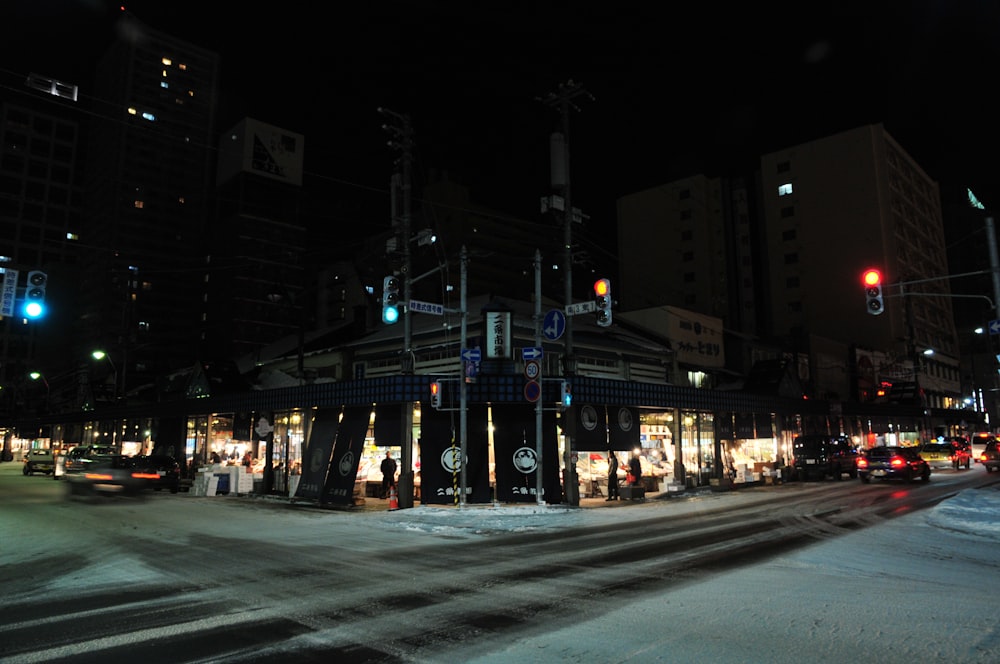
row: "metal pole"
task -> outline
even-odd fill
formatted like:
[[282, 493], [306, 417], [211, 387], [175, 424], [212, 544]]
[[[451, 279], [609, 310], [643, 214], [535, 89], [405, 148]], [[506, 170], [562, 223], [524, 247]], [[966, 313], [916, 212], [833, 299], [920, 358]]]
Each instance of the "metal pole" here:
[[[467, 482], [467, 430], [468, 426], [467, 409], [467, 395], [468, 389], [466, 379], [466, 364], [464, 358], [461, 364], [460, 389], [460, 494], [459, 506], [463, 508], [466, 504]], [[465, 350], [467, 343], [467, 250], [464, 244], [461, 249], [460, 297], [461, 319], [461, 348]]]
[[[536, 415], [535, 440], [536, 464], [536, 502], [539, 506], [544, 504], [543, 467], [543, 401], [540, 397], [535, 405]], [[540, 348], [542, 344], [542, 336], [541, 329], [543, 320], [541, 310], [542, 289], [541, 284], [541, 251], [536, 249], [534, 262], [535, 280], [535, 346]], [[544, 371], [540, 371], [538, 378], [539, 384], [544, 386]]]

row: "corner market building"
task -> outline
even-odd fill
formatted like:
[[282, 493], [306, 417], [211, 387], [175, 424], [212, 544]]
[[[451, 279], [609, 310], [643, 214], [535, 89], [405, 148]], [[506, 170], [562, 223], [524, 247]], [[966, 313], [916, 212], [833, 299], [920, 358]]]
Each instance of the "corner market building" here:
[[[199, 363], [152, 397], [98, 410], [86, 409], [15, 422], [5, 430], [4, 447], [18, 459], [26, 446], [60, 449], [97, 441], [114, 443], [124, 453], [169, 453], [191, 469], [204, 466], [214, 452], [236, 464], [247, 450], [254, 456], [254, 491], [333, 505], [351, 505], [359, 481], [381, 479], [376, 469], [388, 450], [401, 462], [400, 507], [410, 507], [415, 502], [446, 504], [465, 502], [570, 502], [602, 493], [608, 451], [639, 453], [648, 490], [705, 486], [735, 467], [749, 481], [779, 453], [790, 460], [792, 439], [801, 433], [845, 433], [864, 446], [877, 439], [916, 441], [921, 430], [948, 433], [979, 426], [976, 412], [803, 399], [792, 367], [776, 361], [758, 363], [741, 389], [713, 389], [698, 386], [723, 382], [726, 334], [720, 320], [672, 307], [616, 314], [613, 327], [597, 327], [592, 314], [572, 317], [572, 356], [566, 361], [566, 340], [543, 335], [539, 305], [481, 298], [470, 301], [464, 321], [461, 313], [409, 314], [409, 351], [405, 353], [403, 325], [383, 326], [359, 340], [332, 345], [329, 334], [313, 336], [271, 359], [262, 358], [254, 371], [254, 386], [237, 369]], [[539, 399], [527, 388], [525, 349], [537, 355]], [[441, 406], [431, 406], [430, 382], [441, 384]], [[560, 407], [564, 380], [572, 393], [572, 406]], [[288, 379], [291, 374], [313, 376], [307, 383]], [[479, 362], [466, 362], [470, 349], [479, 351]]]

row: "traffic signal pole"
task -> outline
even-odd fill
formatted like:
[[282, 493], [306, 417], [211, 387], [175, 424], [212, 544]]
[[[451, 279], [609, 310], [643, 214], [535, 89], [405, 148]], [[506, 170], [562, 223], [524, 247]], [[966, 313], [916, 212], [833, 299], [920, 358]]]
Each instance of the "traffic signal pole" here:
[[[572, 279], [572, 226], [574, 219], [570, 185], [569, 122], [569, 112], [571, 108], [580, 110], [572, 100], [582, 95], [594, 99], [581, 85], [571, 80], [564, 84], [559, 84], [557, 92], [551, 93], [542, 101], [560, 112], [563, 138], [561, 154], [552, 153], [552, 186], [561, 188], [564, 201], [564, 251], [563, 262], [565, 303], [568, 308], [573, 302]], [[579, 505], [579, 488], [575, 460], [575, 452], [571, 435], [564, 430], [565, 447], [564, 454], [564, 492], [567, 504]], [[565, 342], [565, 351], [563, 361], [565, 378], [571, 378], [576, 372], [576, 359], [574, 355], [572, 316], [567, 316], [564, 334]]]
[[[383, 129], [393, 134], [394, 139], [389, 141], [388, 145], [401, 151], [403, 209], [401, 223], [403, 262], [401, 279], [403, 290], [403, 297], [400, 306], [403, 323], [403, 347], [400, 359], [401, 373], [407, 375], [413, 374], [413, 358], [411, 350], [411, 323], [409, 305], [411, 294], [411, 261], [410, 238], [412, 193], [411, 172], [413, 132], [409, 115], [397, 113], [380, 106], [378, 112], [395, 120], [398, 125], [383, 125]], [[413, 507], [414, 498], [413, 447], [413, 401], [403, 401], [401, 408], [401, 467], [398, 485], [398, 500], [400, 509]]]

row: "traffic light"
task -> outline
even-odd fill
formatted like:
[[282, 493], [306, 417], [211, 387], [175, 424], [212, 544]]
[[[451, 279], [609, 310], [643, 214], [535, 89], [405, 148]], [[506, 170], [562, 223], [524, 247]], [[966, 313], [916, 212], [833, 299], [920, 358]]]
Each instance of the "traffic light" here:
[[878, 315], [884, 312], [884, 305], [882, 289], [882, 278], [878, 269], [869, 269], [864, 272], [862, 277], [866, 300], [866, 308], [868, 313], [872, 315]]
[[429, 386], [431, 398], [431, 406], [435, 408], [441, 408], [441, 383], [438, 381], [432, 381]]
[[593, 285], [596, 310], [596, 324], [602, 327], [609, 327], [612, 323], [612, 310], [611, 287], [610, 279], [605, 278], [597, 280]]
[[566, 381], [561, 381], [561, 392], [560, 403], [563, 408], [570, 408], [572, 405], [572, 386]]
[[382, 319], [385, 324], [392, 324], [398, 322], [399, 318], [399, 281], [396, 276], [389, 275], [384, 278], [383, 282], [382, 305]]
[[45, 302], [47, 282], [48, 278], [46, 273], [38, 270], [33, 270], [28, 273], [24, 299], [23, 312], [26, 318], [33, 319], [38, 319], [44, 316], [46, 312], [46, 307]]

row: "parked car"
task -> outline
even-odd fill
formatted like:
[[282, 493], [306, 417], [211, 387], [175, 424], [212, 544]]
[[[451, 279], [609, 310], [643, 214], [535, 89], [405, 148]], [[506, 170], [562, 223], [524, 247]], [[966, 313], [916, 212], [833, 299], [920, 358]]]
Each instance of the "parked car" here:
[[120, 495], [136, 496], [150, 488], [151, 481], [158, 478], [156, 472], [136, 465], [135, 458], [118, 454], [111, 455], [97, 455], [90, 457], [82, 457], [79, 466], [65, 474], [69, 494], [82, 496], [101, 495]]
[[[172, 493], [179, 492], [181, 471], [179, 463], [173, 457], [166, 455], [135, 456], [135, 465], [150, 472], [151, 478], [149, 482], [151, 488], [156, 491], [167, 489]], [[151, 477], [155, 473], [155, 478]]]
[[921, 445], [919, 449], [920, 456], [929, 464], [931, 468], [950, 468], [955, 466], [954, 458], [955, 450], [950, 442], [935, 440], [936, 441], [926, 442]]
[[880, 446], [866, 450], [857, 460], [858, 476], [863, 483], [869, 483], [872, 478], [883, 479], [900, 479], [910, 483], [918, 478], [925, 482], [929, 481], [931, 473], [930, 465], [923, 459], [916, 447]]
[[24, 458], [23, 475], [30, 476], [37, 472], [43, 473], [50, 476], [55, 470], [55, 463], [52, 451], [48, 449], [29, 449]]
[[987, 440], [986, 445], [978, 460], [986, 469], [988, 473], [1000, 469], [1000, 449], [998, 449], [998, 443], [997, 439], [993, 438]]
[[859, 456], [858, 449], [850, 439], [844, 436], [802, 435], [795, 438], [793, 442], [793, 453], [792, 464], [796, 477], [801, 480], [819, 479], [829, 476], [840, 481], [845, 473], [852, 478], [857, 478], [857, 469], [856, 462]]
[[63, 469], [64, 473], [69, 473], [84, 468], [86, 459], [115, 455], [116, 451], [114, 447], [103, 445], [78, 445], [70, 450], [65, 456], [63, 464]]

